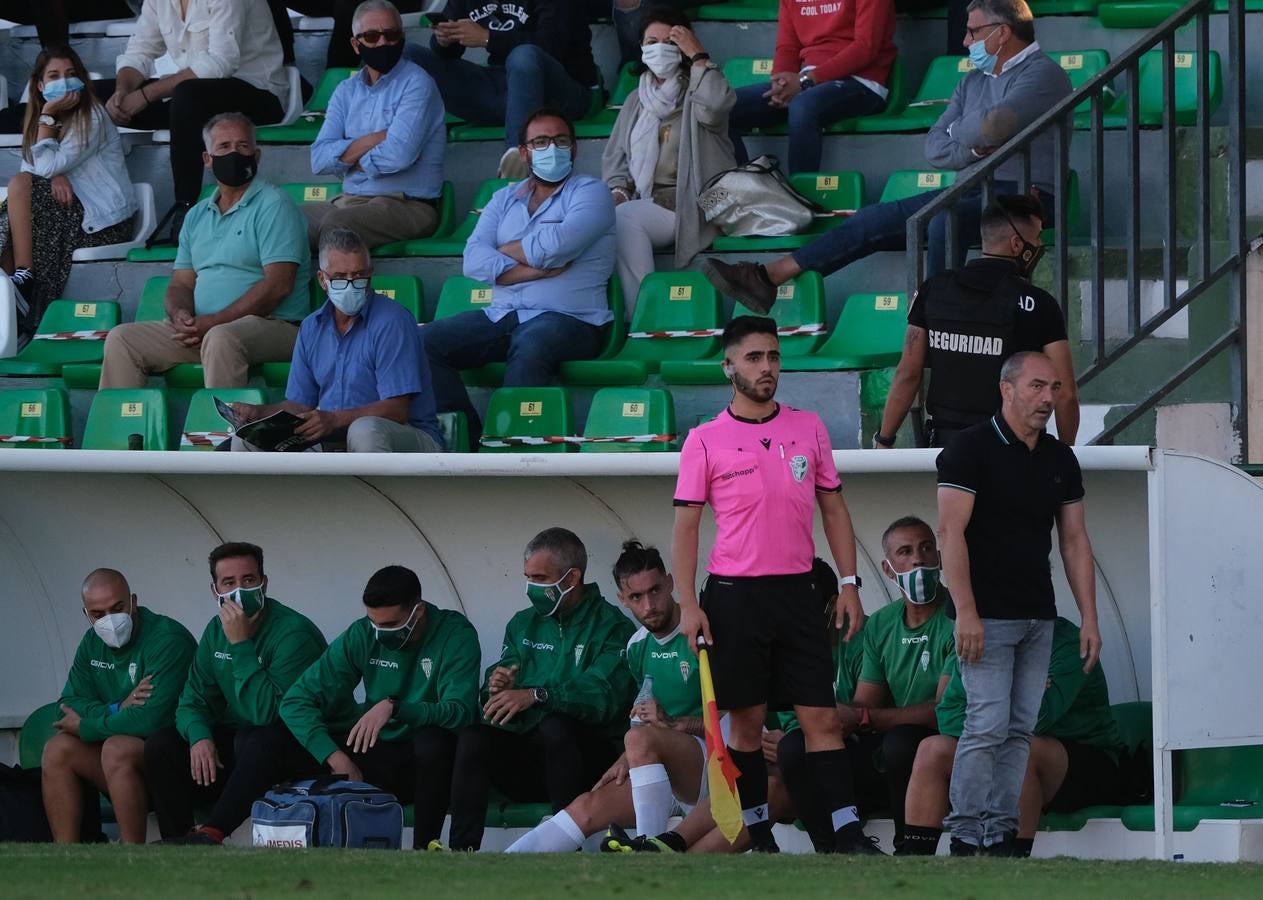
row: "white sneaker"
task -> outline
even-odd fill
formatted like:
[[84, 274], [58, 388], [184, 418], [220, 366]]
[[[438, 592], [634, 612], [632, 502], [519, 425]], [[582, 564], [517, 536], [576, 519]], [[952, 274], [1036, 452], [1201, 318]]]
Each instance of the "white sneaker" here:
[[498, 168], [498, 177], [502, 179], [521, 180], [527, 178], [530, 173], [527, 165], [522, 159], [517, 148], [513, 147], [506, 150], [501, 159]]

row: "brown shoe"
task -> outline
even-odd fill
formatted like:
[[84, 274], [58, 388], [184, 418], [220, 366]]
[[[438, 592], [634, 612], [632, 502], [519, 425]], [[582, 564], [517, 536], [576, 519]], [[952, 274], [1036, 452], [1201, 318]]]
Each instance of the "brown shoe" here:
[[733, 298], [758, 315], [767, 315], [775, 302], [777, 290], [768, 277], [763, 265], [752, 262], [739, 262], [732, 264], [716, 260], [706, 260], [702, 266], [702, 272], [713, 285], [723, 294]]

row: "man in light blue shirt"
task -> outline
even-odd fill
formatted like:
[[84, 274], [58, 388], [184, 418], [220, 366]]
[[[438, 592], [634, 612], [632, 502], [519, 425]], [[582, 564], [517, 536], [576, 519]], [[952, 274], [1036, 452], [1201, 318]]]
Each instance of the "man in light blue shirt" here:
[[341, 176], [343, 193], [330, 202], [307, 202], [301, 207], [308, 220], [311, 245], [317, 247], [321, 233], [334, 228], [348, 228], [358, 233], [371, 248], [392, 242], [430, 236], [438, 224], [437, 202], [442, 190], [446, 136], [443, 103], [433, 79], [415, 63], [402, 59], [404, 32], [399, 13], [390, 0], [365, 0], [354, 12], [352, 45], [362, 60], [362, 69], [336, 87], [318, 136], [310, 149], [313, 174]]
[[505, 386], [547, 385], [564, 360], [593, 358], [602, 349], [611, 317], [606, 288], [615, 264], [615, 215], [612, 197], [604, 182], [590, 176], [570, 174], [577, 145], [572, 124], [558, 110], [539, 110], [527, 120], [519, 140], [520, 157], [533, 173], [526, 181], [504, 187], [492, 196], [467, 244], [464, 257], [464, 275], [493, 285], [491, 302], [487, 310], [472, 310], [430, 323], [422, 329], [439, 411], [465, 411], [475, 446], [482, 430], [459, 372], [496, 361], [506, 361]]
[[[284, 409], [304, 420], [294, 431], [301, 437], [321, 442], [325, 449], [340, 449], [344, 441], [347, 452], [439, 452], [443, 450], [423, 344], [414, 318], [403, 306], [371, 290], [372, 263], [367, 246], [354, 231], [340, 228], [325, 230], [320, 242], [318, 279], [329, 300], [302, 322], [294, 352], [284, 403], [267, 405], [233, 404], [241, 421], [253, 421]], [[234, 436], [231, 449], [238, 451], [258, 449]]]

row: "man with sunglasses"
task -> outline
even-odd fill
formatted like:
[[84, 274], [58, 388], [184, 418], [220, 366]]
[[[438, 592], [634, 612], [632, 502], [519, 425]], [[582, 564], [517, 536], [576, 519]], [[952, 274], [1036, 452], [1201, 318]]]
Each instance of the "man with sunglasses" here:
[[311, 148], [311, 167], [315, 175], [333, 175], [342, 179], [342, 193], [329, 202], [304, 203], [301, 208], [308, 220], [309, 240], [316, 247], [321, 233], [340, 226], [357, 231], [371, 249], [389, 242], [431, 236], [439, 221], [437, 205], [442, 189], [446, 134], [443, 103], [432, 78], [412, 62], [402, 59], [404, 35], [400, 13], [389, 0], [366, 0], [355, 10], [353, 45], [362, 63], [362, 70], [336, 87], [319, 133]]
[[532, 114], [522, 127], [517, 153], [533, 174], [525, 181], [502, 188], [490, 198], [465, 248], [463, 275], [492, 285], [491, 303], [484, 309], [468, 311], [427, 324], [422, 330], [439, 411], [464, 411], [475, 447], [481, 435], [481, 423], [460, 377], [461, 370], [505, 360], [504, 386], [536, 386], [550, 383], [564, 360], [594, 358], [603, 346], [612, 317], [607, 290], [616, 259], [615, 210], [611, 193], [602, 180], [571, 171], [578, 147], [571, 121], [558, 110], [542, 109]]
[[[1025, 0], [971, 0], [964, 43], [974, 67], [959, 83], [942, 114], [926, 136], [925, 157], [936, 168], [969, 174], [969, 170], [1071, 93], [1069, 77], [1035, 40], [1034, 18]], [[775, 304], [777, 287], [809, 269], [827, 276], [877, 251], [905, 251], [907, 219], [943, 192], [930, 190], [897, 200], [863, 207], [843, 223], [793, 252], [768, 263], [707, 261], [702, 269], [719, 290], [764, 316]], [[982, 203], [981, 188], [964, 194], [954, 208], [956, 219], [956, 255], [946, 259], [946, 213], [936, 216], [928, 227], [928, 275], [963, 265], [967, 249], [978, 241]], [[1055, 134], [1050, 130], [1031, 143], [1029, 150], [1029, 181], [1046, 211], [1054, 210]], [[1018, 193], [1023, 159], [1016, 155], [995, 170], [995, 193]]]
[[[298, 437], [321, 444], [323, 449], [353, 452], [443, 452], [444, 444], [438, 425], [423, 341], [413, 316], [398, 303], [371, 290], [372, 267], [370, 253], [358, 234], [343, 227], [324, 232], [320, 241], [318, 279], [329, 300], [303, 321], [295, 347], [284, 402], [264, 405], [232, 404], [240, 422], [254, 421], [284, 410], [303, 419], [294, 431]], [[235, 451], [258, 450], [255, 446], [234, 435], [230, 448]]]
[[[435, 848], [448, 810], [457, 733], [476, 721], [480, 648], [476, 630], [460, 612], [440, 608], [424, 600], [418, 576], [406, 567], [391, 565], [374, 572], [362, 593], [366, 617], [356, 620], [294, 684], [281, 702], [281, 717], [308, 752], [334, 773], [355, 781], [367, 781], [415, 804], [413, 849]], [[357, 703], [352, 693], [362, 682], [365, 700]]]
[[926, 401], [928, 445], [941, 449], [958, 432], [993, 415], [1000, 405], [999, 374], [1004, 361], [1019, 351], [1041, 351], [1053, 362], [1063, 386], [1056, 405], [1057, 432], [1063, 441], [1072, 445], [1078, 429], [1079, 403], [1067, 331], [1060, 306], [1050, 294], [1027, 281], [1044, 250], [1041, 239], [1042, 213], [1039, 202], [1028, 195], [997, 196], [981, 216], [982, 256], [959, 269], [942, 272], [928, 279], [914, 296], [909, 313], [904, 348], [888, 397], [880, 428], [873, 438], [874, 448], [894, 447], [896, 433], [920, 391], [925, 367], [933, 371]]
[[[253, 801], [276, 783], [316, 771], [317, 765], [279, 719], [280, 699], [296, 679], [327, 647], [322, 633], [307, 617], [270, 597], [261, 548], [250, 542], [225, 542], [209, 554], [212, 594], [218, 609], [203, 633], [175, 714], [175, 725], [152, 733], [145, 741], [145, 775], [164, 843], [218, 845], [249, 816]], [[193, 829], [195, 805], [212, 808], [202, 826]]]

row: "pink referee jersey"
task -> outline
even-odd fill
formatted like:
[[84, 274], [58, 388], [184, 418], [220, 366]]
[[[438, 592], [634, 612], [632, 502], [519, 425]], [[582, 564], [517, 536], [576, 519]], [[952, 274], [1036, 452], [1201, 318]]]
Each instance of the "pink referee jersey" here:
[[712, 421], [692, 429], [682, 449], [674, 505], [712, 506], [718, 530], [706, 570], [712, 574], [733, 577], [801, 574], [811, 571], [815, 550], [813, 531], [817, 491], [836, 492], [841, 488], [826, 428], [816, 414], [780, 404], [770, 417], [762, 421], [737, 418], [727, 408]]

